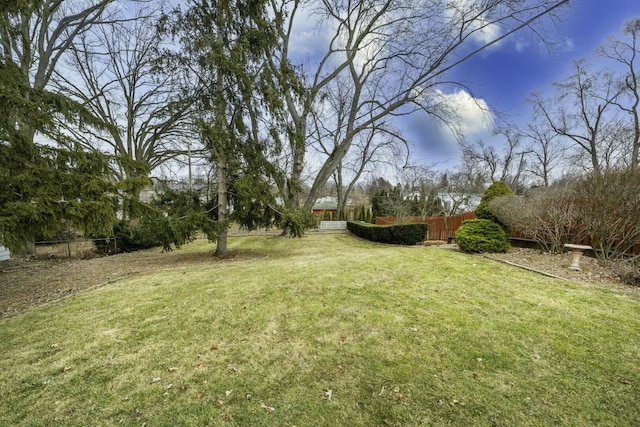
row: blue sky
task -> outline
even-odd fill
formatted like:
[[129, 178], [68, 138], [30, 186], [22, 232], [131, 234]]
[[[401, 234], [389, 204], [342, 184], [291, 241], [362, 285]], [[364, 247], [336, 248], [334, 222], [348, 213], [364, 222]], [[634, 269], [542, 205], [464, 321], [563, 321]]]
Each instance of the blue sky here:
[[[474, 57], [454, 70], [450, 77], [467, 85], [475, 98], [483, 100], [492, 111], [507, 114], [511, 120], [524, 121], [529, 117], [529, 107], [526, 100], [532, 92], [551, 92], [553, 81], [561, 81], [569, 75], [572, 62], [578, 59], [592, 57], [596, 48], [604, 42], [609, 35], [620, 35], [624, 22], [635, 17], [640, 17], [640, 0], [575, 0], [571, 9], [564, 15], [563, 22], [547, 26], [549, 37], [559, 41], [557, 48], [551, 52], [534, 39], [523, 34], [517, 34], [495, 47]], [[415, 155], [426, 162], [437, 162], [449, 166], [456, 164], [459, 158], [459, 149], [452, 137], [445, 130], [437, 131], [424, 115], [415, 115], [403, 121], [402, 127], [415, 146]], [[477, 132], [470, 132], [470, 140], [483, 139], [490, 144], [499, 145], [498, 140], [491, 137], [489, 133], [480, 129], [483, 124], [472, 113], [467, 128]]]

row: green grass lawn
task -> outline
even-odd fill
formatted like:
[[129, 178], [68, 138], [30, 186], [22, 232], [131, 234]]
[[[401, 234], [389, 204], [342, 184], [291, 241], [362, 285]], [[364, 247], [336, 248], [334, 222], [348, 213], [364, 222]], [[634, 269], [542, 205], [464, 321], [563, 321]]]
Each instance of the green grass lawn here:
[[[0, 425], [53, 425], [200, 426], [210, 425], [275, 426], [439, 426], [533, 426], [574, 425], [623, 426], [640, 425], [640, 298], [622, 292], [556, 280], [485, 259], [450, 250], [373, 244], [341, 233], [294, 239], [270, 237], [231, 237], [230, 250], [262, 255], [247, 261], [213, 262], [209, 267], [166, 271], [130, 278], [52, 305], [0, 320]], [[213, 246], [202, 241], [185, 246], [182, 251], [211, 251]]]

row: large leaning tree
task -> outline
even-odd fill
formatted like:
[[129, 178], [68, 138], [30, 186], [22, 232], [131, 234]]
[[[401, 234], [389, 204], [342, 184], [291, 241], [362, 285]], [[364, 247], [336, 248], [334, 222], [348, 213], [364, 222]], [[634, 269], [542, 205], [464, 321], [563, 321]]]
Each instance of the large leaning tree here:
[[[370, 174], [378, 174], [381, 169], [401, 169], [408, 164], [409, 150], [409, 144], [400, 131], [393, 124], [390, 118], [376, 121], [355, 136], [349, 151], [345, 155], [336, 165], [330, 179], [334, 183], [337, 199], [337, 210], [340, 214], [344, 213], [348, 201], [358, 181]], [[311, 128], [313, 135], [309, 138], [317, 142], [311, 147], [322, 159], [330, 156], [335, 149], [343, 143], [346, 129], [342, 124], [346, 123], [349, 119], [350, 111], [347, 107], [351, 96], [348, 81], [343, 84], [337, 84], [331, 89], [331, 94], [323, 97], [321, 108], [312, 112], [312, 124]]]
[[[455, 113], [441, 94], [460, 86], [448, 79], [450, 71], [471, 57], [512, 35], [558, 13], [569, 1], [486, 0], [436, 1], [377, 0], [365, 2], [338, 0], [306, 1], [302, 0], [270, 0], [273, 15], [282, 17], [277, 23], [279, 47], [270, 58], [269, 69], [279, 79], [286, 105], [288, 122], [287, 130], [282, 139], [287, 152], [286, 162], [280, 163], [285, 178], [279, 189], [286, 206], [311, 209], [321, 190], [362, 133], [370, 132], [375, 125], [388, 118], [421, 110], [455, 128]], [[314, 129], [313, 111], [323, 111], [327, 96], [348, 93], [340, 107], [344, 110], [345, 120], [332, 122], [332, 133], [340, 132], [342, 136], [321, 161], [307, 195], [302, 182], [310, 147], [320, 143], [324, 135]], [[296, 26], [300, 19], [316, 19], [322, 26], [323, 34], [329, 34], [322, 51], [314, 51], [314, 60], [302, 61], [297, 56]], [[301, 64], [297, 69], [304, 77], [304, 92], [300, 93], [297, 76], [291, 73], [291, 63]], [[327, 126], [327, 121], [314, 121]]]

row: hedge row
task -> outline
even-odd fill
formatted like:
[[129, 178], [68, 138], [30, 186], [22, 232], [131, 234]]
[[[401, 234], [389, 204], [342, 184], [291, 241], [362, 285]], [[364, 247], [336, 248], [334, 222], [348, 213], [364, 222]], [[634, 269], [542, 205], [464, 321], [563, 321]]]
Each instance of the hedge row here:
[[413, 223], [389, 225], [376, 225], [359, 221], [355, 222], [348, 221], [346, 226], [350, 232], [358, 236], [369, 240], [383, 243], [409, 245], [414, 245], [424, 240], [428, 230], [428, 224]]

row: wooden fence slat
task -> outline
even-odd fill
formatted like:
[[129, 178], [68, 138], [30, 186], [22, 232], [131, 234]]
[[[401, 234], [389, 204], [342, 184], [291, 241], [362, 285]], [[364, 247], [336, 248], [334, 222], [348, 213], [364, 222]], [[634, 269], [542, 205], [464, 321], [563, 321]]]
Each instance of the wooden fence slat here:
[[[420, 223], [425, 223], [429, 224], [428, 236], [428, 240], [437, 240], [448, 241], [450, 237], [454, 239], [456, 230], [467, 220], [475, 219], [476, 217], [473, 212], [469, 212], [458, 215], [443, 217], [444, 216], [423, 218], [419, 217], [411, 217], [401, 218], [401, 222]], [[376, 217], [376, 225], [392, 225], [397, 223], [399, 219], [395, 217]]]

